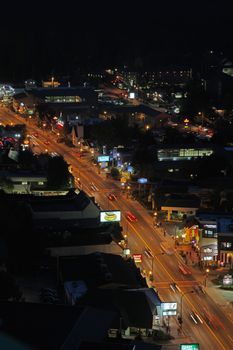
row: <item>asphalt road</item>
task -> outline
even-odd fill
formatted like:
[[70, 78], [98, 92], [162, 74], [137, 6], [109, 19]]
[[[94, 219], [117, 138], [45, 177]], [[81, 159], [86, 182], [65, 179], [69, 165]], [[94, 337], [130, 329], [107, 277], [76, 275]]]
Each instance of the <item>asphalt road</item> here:
[[[142, 254], [143, 260], [139, 267], [148, 274], [153, 265], [153, 274], [154, 280], [152, 284], [157, 290], [162, 300], [168, 302], [177, 301], [180, 313], [181, 301], [181, 296], [183, 301], [183, 322], [181, 342], [185, 339], [195, 343], [199, 343], [201, 350], [224, 350], [233, 350], [233, 337], [232, 333], [233, 325], [231, 320], [227, 318], [212, 299], [207, 294], [203, 295], [191, 292], [198, 283], [195, 279], [195, 274], [188, 276], [182, 275], [178, 268], [178, 263], [183, 260], [178, 253], [169, 256], [166, 254], [162, 255], [160, 244], [163, 240], [168, 240], [172, 245], [172, 241], [168, 234], [165, 238], [160, 228], [153, 228], [153, 217], [136, 201], [129, 198], [122, 192], [120, 183], [106, 178], [105, 174], [99, 174], [97, 167], [92, 164], [88, 155], [86, 158], [78, 159], [74, 149], [57, 142], [57, 135], [39, 129], [31, 122], [27, 122], [28, 134], [32, 135], [36, 131], [39, 135], [36, 139], [37, 145], [34, 147], [37, 152], [42, 152], [46, 149], [50, 152], [55, 152], [64, 156], [67, 162], [72, 165], [73, 173], [76, 178], [77, 186], [79, 183], [77, 179], [79, 177], [83, 190], [89, 195], [95, 196], [102, 209], [120, 209], [122, 213], [122, 224], [124, 231], [128, 238], [128, 243], [131, 253], [137, 253]], [[0, 120], [6, 124], [11, 122], [16, 123], [23, 123], [24, 119], [5, 108], [0, 107]], [[196, 324], [191, 320], [190, 313], [193, 309], [199, 316], [203, 323]], [[129, 222], [125, 217], [126, 211], [131, 211], [137, 218], [138, 222]], [[117, 196], [117, 200], [113, 201], [108, 200], [107, 193], [114, 192]], [[145, 255], [145, 248], [149, 248], [152, 252], [154, 256], [153, 260]], [[179, 286], [180, 290], [175, 292], [169, 287], [173, 281]], [[178, 325], [176, 317], [171, 317], [171, 322]], [[90, 187], [93, 182], [97, 189], [97, 191]], [[49, 140], [49, 144], [45, 143]]]

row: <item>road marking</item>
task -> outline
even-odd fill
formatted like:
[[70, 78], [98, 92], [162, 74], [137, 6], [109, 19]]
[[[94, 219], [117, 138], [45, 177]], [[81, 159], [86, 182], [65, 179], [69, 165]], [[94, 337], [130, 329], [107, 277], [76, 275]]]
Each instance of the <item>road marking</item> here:
[[[224, 345], [221, 341], [216, 335], [213, 331], [208, 325], [205, 320], [205, 325], [208, 329], [212, 335], [217, 341], [221, 347], [222, 349], [226, 350], [226, 349]], [[153, 251], [148, 245], [147, 243], [141, 235], [130, 222], [129, 224], [135, 232], [139, 238], [140, 238], [147, 248], [148, 248]], [[157, 256], [155, 255], [154, 257], [160, 265], [165, 271], [167, 274], [171, 279], [174, 283], [174, 279], [159, 260]], [[190, 301], [187, 296], [188, 295], [184, 295], [184, 297], [189, 304], [190, 304], [192, 309], [194, 310], [198, 313], [197, 309], [196, 308]]]

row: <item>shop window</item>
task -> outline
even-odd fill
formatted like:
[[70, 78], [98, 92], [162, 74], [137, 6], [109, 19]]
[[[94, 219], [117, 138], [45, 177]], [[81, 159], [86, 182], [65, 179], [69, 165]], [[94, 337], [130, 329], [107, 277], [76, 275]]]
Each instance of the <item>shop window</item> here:
[[209, 247], [203, 249], [204, 254], [205, 253], [212, 253], [213, 249], [212, 251], [212, 248], [207, 248]]
[[232, 247], [232, 243], [230, 242], [221, 242], [221, 248], [224, 249], [230, 249]]
[[217, 236], [217, 232], [216, 232], [212, 230], [205, 229], [203, 232], [203, 237], [208, 238], [216, 238]]

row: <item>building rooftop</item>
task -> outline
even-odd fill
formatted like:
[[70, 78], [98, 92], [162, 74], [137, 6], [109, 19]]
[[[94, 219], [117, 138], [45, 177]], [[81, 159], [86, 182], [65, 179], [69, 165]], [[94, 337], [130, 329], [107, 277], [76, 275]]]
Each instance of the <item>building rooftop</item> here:
[[89, 205], [91, 201], [84, 192], [80, 191], [78, 194], [61, 196], [44, 196], [32, 197], [30, 201], [31, 208], [35, 212], [60, 211], [81, 211], [83, 210]]
[[131, 288], [139, 288], [147, 286], [134, 263], [131, 261], [126, 261], [119, 255], [100, 253], [93, 253], [93, 254], [78, 256], [77, 257], [61, 258], [60, 261], [61, 278], [63, 282], [67, 281], [84, 280], [89, 289], [93, 289], [101, 287], [110, 287], [114, 288], [118, 287]]
[[117, 311], [119, 316], [115, 320], [116, 324], [112, 328], [119, 326], [119, 318], [122, 317], [123, 318], [123, 322], [122, 326], [125, 328], [129, 327], [142, 328], [146, 328], [151, 329], [152, 327], [153, 315], [157, 315], [157, 311], [156, 306], [159, 306], [161, 303], [160, 299], [152, 288], [132, 289], [104, 289], [100, 288], [96, 290], [91, 290], [80, 300], [80, 304], [83, 305], [87, 304], [96, 307], [111, 309]]
[[200, 204], [200, 200], [197, 196], [193, 195], [189, 195], [185, 194], [184, 195], [180, 194], [173, 194], [168, 197], [163, 199], [160, 203], [161, 207], [170, 207], [189, 208], [199, 208]]
[[57, 88], [40, 88], [29, 90], [27, 90], [27, 94], [42, 98], [46, 97], [47, 96], [74, 96], [87, 97], [91, 97], [96, 95], [95, 91], [89, 88], [79, 87], [59, 87]]
[[108, 329], [109, 329], [115, 316], [113, 311], [102, 310], [89, 307], [86, 308], [63, 305], [41, 304], [30, 303], [0, 302], [0, 317], [2, 322], [1, 329], [5, 333], [30, 346], [35, 350], [63, 350], [78, 349], [82, 341], [95, 341], [99, 342], [106, 338]]

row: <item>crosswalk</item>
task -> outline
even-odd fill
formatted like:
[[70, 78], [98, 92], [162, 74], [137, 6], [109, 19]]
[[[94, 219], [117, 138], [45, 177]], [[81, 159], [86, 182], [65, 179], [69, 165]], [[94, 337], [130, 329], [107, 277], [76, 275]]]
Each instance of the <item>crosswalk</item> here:
[[[181, 288], [191, 288], [195, 286], [199, 285], [199, 282], [195, 280], [188, 281], [184, 280], [179, 280], [181, 281], [175, 281], [176, 284]], [[166, 289], [170, 288], [170, 283], [168, 282], [158, 282], [154, 281], [153, 284], [156, 288], [161, 289]]]

